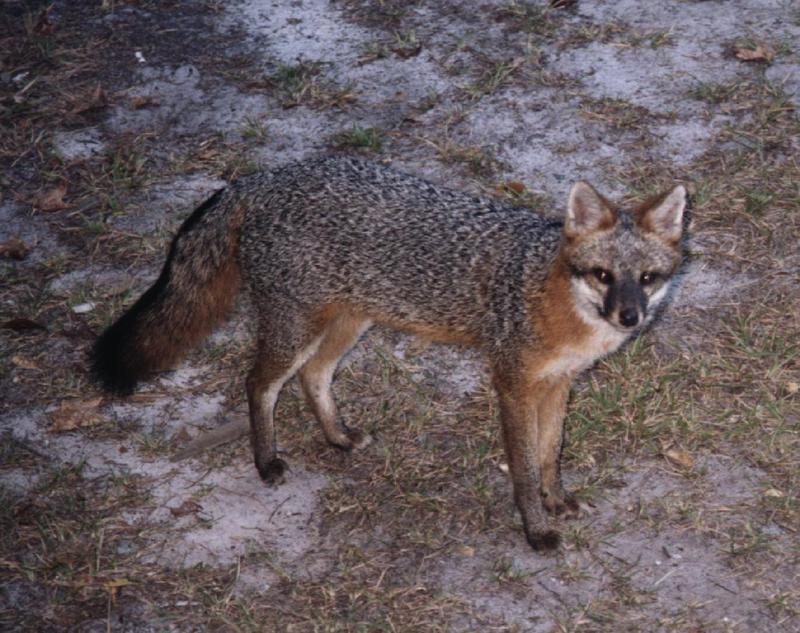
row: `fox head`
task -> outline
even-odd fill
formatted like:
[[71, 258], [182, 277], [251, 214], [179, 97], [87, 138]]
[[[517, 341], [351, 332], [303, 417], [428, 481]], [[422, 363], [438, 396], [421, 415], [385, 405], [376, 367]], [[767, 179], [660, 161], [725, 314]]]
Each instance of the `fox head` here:
[[589, 323], [606, 322], [619, 332], [627, 332], [644, 325], [651, 319], [657, 306], [667, 294], [669, 285], [682, 260], [681, 242], [686, 195], [685, 187], [679, 185], [631, 210], [617, 208], [585, 182], [577, 182], [570, 191], [564, 228], [563, 256], [570, 274], [572, 295], [580, 317]]

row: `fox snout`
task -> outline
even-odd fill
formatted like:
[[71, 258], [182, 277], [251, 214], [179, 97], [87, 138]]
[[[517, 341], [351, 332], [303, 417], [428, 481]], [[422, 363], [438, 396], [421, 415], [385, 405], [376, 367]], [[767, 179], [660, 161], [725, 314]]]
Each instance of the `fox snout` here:
[[603, 317], [624, 328], [634, 328], [645, 320], [648, 299], [639, 282], [632, 277], [632, 275], [628, 274], [616, 283], [609, 285], [603, 304]]
[[639, 323], [640, 319], [638, 312], [635, 308], [625, 308], [619, 312], [619, 316], [618, 319], [620, 324], [626, 327], [634, 327]]

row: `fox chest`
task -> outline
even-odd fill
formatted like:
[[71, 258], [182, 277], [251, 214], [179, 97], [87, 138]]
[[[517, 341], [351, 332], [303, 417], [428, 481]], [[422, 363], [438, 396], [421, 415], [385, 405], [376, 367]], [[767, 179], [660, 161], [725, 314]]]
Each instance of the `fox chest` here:
[[534, 369], [537, 379], [557, 378], [575, 374], [585, 370], [601, 358], [617, 350], [628, 337], [627, 333], [621, 332], [610, 326], [594, 329], [590, 335], [575, 341], [570, 341], [547, 350], [538, 360]]

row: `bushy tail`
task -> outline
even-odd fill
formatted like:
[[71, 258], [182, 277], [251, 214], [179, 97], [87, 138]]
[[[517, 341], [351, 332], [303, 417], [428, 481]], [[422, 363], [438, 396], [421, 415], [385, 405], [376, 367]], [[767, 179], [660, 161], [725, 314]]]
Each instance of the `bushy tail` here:
[[243, 219], [243, 210], [224, 190], [220, 190], [198, 208], [183, 224], [173, 241], [160, 276], [129, 310], [103, 332], [93, 347], [91, 354], [92, 372], [106, 390], [122, 395], [131, 393], [139, 381], [154, 372], [172, 367], [194, 346], [205, 338], [217, 323], [225, 317], [231, 309], [240, 284], [240, 272], [236, 257], [236, 246]]

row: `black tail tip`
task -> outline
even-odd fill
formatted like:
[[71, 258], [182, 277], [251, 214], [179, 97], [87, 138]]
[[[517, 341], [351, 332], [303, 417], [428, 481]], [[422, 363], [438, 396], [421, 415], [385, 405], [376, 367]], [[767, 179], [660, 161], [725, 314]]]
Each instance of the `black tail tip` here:
[[89, 358], [91, 373], [94, 380], [106, 391], [115, 395], [124, 396], [132, 394], [142, 377], [140, 372], [136, 371], [126, 360], [126, 345], [116, 323], [107, 329], [97, 340], [90, 351]]

